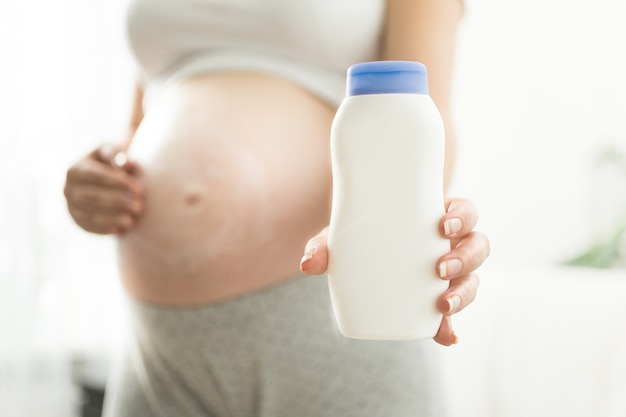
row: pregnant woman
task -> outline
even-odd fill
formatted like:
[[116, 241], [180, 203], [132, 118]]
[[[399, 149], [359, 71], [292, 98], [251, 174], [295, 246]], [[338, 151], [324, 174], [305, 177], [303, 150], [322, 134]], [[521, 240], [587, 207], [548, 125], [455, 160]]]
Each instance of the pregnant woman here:
[[[140, 69], [129, 136], [117, 144], [98, 148], [69, 168], [65, 192], [71, 216], [87, 231], [117, 236], [120, 274], [128, 294], [133, 329], [127, 347], [108, 383], [105, 415], [118, 417], [149, 416], [438, 416], [446, 415], [434, 345], [426, 341], [402, 342], [369, 342], [344, 339], [336, 330], [325, 278], [327, 255], [323, 230], [329, 220], [332, 193], [329, 148], [330, 124], [343, 93], [346, 68], [357, 62], [386, 59], [419, 60], [429, 67], [431, 95], [439, 107], [447, 127], [446, 175], [449, 179], [454, 157], [453, 129], [450, 118], [450, 84], [456, 27], [463, 11], [460, 0], [132, 0], [128, 12], [128, 41]], [[440, 232], [451, 241], [451, 249], [434, 267], [451, 285], [437, 305], [445, 317], [435, 340], [447, 346], [457, 341], [448, 318], [473, 301], [479, 282], [474, 272], [490, 251], [486, 237], [472, 230], [478, 217], [472, 204], [463, 199], [449, 199]]]

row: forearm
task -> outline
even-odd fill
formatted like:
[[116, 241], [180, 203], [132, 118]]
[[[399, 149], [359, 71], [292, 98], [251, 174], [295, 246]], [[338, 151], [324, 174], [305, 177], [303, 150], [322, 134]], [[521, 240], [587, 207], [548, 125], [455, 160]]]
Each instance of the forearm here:
[[122, 140], [120, 146], [123, 150], [127, 150], [130, 146], [137, 129], [142, 121], [144, 116], [142, 104], [143, 98], [143, 90], [139, 84], [140, 83], [135, 83], [134, 91], [132, 97], [132, 105], [128, 125], [125, 136]]
[[424, 63], [428, 70], [430, 95], [436, 103], [444, 121], [446, 132], [445, 187], [447, 188], [451, 180], [455, 162], [456, 148], [456, 138], [451, 108], [451, 100], [453, 65], [458, 25], [463, 14], [463, 2], [459, 0], [388, 0], [386, 29], [383, 47], [383, 59], [394, 60], [412, 60]]

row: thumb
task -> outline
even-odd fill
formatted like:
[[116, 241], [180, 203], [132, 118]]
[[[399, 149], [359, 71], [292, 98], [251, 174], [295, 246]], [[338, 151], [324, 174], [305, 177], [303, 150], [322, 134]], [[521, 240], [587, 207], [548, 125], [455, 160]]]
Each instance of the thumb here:
[[136, 163], [129, 159], [128, 154], [124, 151], [120, 149], [113, 157], [111, 163], [115, 167], [117, 167], [122, 169], [128, 173], [134, 175], [138, 173], [138, 166]]
[[137, 171], [137, 165], [130, 160], [126, 152], [121, 147], [110, 144], [104, 144], [95, 150], [93, 154], [95, 159], [115, 168], [120, 168], [130, 174], [132, 174]]
[[301, 271], [308, 275], [317, 275], [322, 274], [326, 271], [328, 263], [328, 252], [327, 247], [328, 231], [328, 227], [326, 227], [315, 236], [308, 241], [305, 247], [304, 254], [300, 262], [300, 267]]
[[102, 162], [109, 165], [113, 165], [113, 161], [116, 154], [121, 150], [117, 146], [107, 143], [100, 146], [94, 151], [92, 153], [92, 157], [98, 161]]

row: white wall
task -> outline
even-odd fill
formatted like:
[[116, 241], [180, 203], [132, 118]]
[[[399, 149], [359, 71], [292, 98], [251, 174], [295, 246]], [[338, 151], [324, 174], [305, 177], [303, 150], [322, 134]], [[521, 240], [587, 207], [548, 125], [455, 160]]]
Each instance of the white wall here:
[[[491, 237], [493, 253], [491, 262], [507, 262], [536, 263], [562, 261], [588, 246], [590, 237], [597, 235], [599, 209], [590, 197], [592, 188], [598, 185], [590, 183], [592, 156], [603, 144], [612, 143], [626, 149], [626, 14], [626, 2], [617, 0], [572, 1], [564, 0], [468, 0], [466, 18], [461, 30], [456, 81], [456, 112], [461, 143], [461, 151], [455, 187], [456, 193], [471, 197], [479, 207], [482, 218], [480, 226]], [[616, 194], [626, 194], [626, 189], [613, 189]], [[616, 204], [616, 199], [602, 204]]]
[[0, 356], [0, 366], [7, 355], [25, 357], [34, 352], [72, 348], [88, 349], [109, 344], [119, 319], [118, 288], [110, 240], [82, 232], [70, 221], [63, 196], [64, 174], [71, 163], [106, 138], [112, 138], [121, 131], [126, 111], [130, 104], [131, 66], [124, 44], [122, 12], [125, 1], [32, 0], [0, 2], [0, 147], [3, 157], [0, 166]]

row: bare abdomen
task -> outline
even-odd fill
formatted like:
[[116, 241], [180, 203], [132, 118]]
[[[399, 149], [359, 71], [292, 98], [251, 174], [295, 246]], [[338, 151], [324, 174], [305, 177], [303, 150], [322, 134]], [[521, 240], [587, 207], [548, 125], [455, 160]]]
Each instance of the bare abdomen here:
[[171, 89], [150, 107], [128, 153], [141, 167], [140, 175], [146, 186], [146, 212], [135, 228], [119, 239], [119, 258], [122, 277], [128, 290], [139, 299], [160, 304], [185, 305], [223, 300], [265, 287], [296, 274], [305, 241], [327, 223], [330, 203], [330, 164], [328, 152], [328, 137], [333, 110], [297, 86], [266, 76], [240, 73], [197, 77]]

